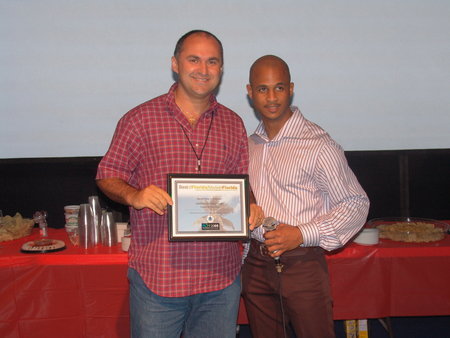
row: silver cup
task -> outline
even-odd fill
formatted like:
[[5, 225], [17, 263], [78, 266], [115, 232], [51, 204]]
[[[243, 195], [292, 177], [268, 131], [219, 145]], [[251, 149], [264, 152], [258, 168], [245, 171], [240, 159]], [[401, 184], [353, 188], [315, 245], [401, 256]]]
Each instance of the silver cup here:
[[105, 212], [102, 214], [101, 227], [100, 225], [101, 243], [105, 246], [113, 246], [117, 244], [117, 228], [112, 212]]
[[78, 220], [79, 234], [79, 241], [80, 247], [87, 249], [88, 248], [95, 246], [95, 226], [90, 205], [88, 204], [81, 204], [80, 207]]

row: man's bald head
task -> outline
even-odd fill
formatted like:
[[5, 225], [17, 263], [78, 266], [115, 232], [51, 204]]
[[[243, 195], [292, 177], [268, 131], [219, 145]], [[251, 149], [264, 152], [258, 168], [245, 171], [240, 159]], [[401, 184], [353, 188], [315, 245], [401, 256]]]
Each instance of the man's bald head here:
[[274, 55], [266, 55], [257, 59], [252, 65], [250, 69], [249, 79], [249, 83], [252, 84], [253, 80], [254, 74], [257, 73], [259, 68], [261, 67], [262, 68], [266, 67], [271, 68], [278, 68], [287, 75], [288, 79], [288, 83], [289, 82], [291, 81], [290, 72], [289, 68], [286, 62], [279, 57], [278, 57]]

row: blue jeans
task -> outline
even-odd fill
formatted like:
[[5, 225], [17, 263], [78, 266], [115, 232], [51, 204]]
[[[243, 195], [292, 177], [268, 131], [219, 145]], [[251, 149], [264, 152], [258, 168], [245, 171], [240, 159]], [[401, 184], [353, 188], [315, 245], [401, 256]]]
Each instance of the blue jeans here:
[[222, 290], [182, 297], [161, 297], [149, 290], [136, 270], [128, 268], [128, 278], [130, 282], [130, 302], [131, 336], [135, 338], [178, 338], [182, 333], [184, 338], [217, 337], [235, 337], [241, 288], [240, 281], [240, 276], [229, 286]]

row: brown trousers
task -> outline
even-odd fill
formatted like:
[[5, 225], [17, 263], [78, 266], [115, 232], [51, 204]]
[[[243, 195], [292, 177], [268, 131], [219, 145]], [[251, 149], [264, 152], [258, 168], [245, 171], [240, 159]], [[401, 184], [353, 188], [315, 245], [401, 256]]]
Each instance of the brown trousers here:
[[[282, 273], [278, 273], [275, 268], [275, 263], [273, 258], [265, 255], [260, 248], [261, 244], [257, 240], [252, 240], [250, 250], [242, 270], [242, 292], [246, 307], [253, 338], [266, 338], [284, 337], [283, 322], [283, 312], [286, 327], [287, 337], [291, 336], [293, 328], [296, 338], [324, 338], [335, 337], [334, 324], [332, 316], [332, 305], [327, 264], [322, 249], [318, 248], [298, 248], [282, 254], [280, 261], [283, 265]], [[280, 300], [281, 292], [282, 305]], [[292, 329], [288, 328], [289, 323]]]

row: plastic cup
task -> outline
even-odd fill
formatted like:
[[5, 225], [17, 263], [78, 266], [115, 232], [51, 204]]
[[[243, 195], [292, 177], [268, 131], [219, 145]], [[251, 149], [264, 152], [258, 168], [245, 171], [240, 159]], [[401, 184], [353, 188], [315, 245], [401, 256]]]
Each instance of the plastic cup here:
[[73, 215], [77, 216], [79, 212], [80, 208], [80, 205], [66, 205], [68, 206], [64, 206], [65, 215], [66, 214]]
[[79, 244], [79, 231], [78, 226], [69, 226], [67, 224], [65, 228], [68, 235], [70, 241], [74, 246], [78, 246]]
[[79, 233], [79, 242], [81, 247], [86, 249], [95, 246], [95, 226], [92, 215], [91, 208], [89, 204], [81, 204], [80, 209], [78, 221]]
[[112, 246], [116, 245], [118, 241], [117, 236], [117, 228], [112, 212], [106, 212], [102, 214], [101, 227], [100, 226], [101, 241], [104, 246]]

